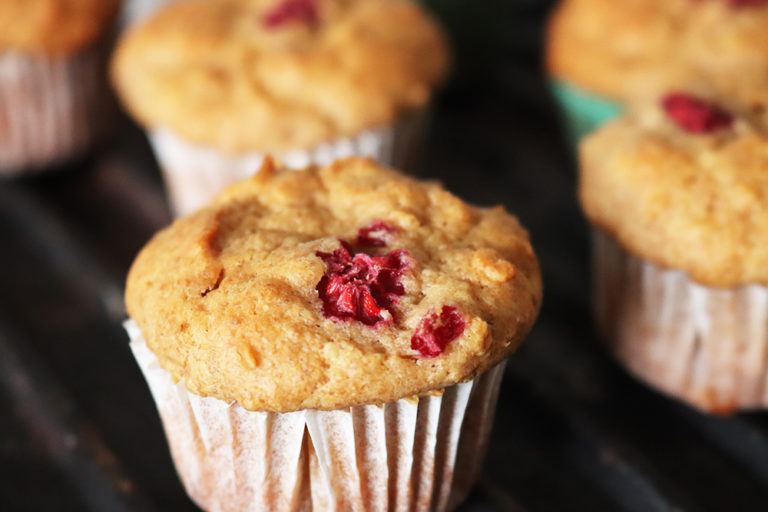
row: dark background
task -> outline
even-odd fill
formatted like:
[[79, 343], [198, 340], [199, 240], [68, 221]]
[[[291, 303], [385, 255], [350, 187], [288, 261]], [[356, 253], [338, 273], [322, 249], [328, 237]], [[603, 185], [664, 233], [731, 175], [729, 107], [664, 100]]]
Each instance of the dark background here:
[[[588, 230], [575, 202], [575, 169], [540, 69], [542, 23], [551, 2], [540, 0], [433, 0], [429, 2], [449, 28], [457, 54], [455, 78], [438, 99], [421, 174], [438, 180], [468, 201], [482, 205], [504, 204], [529, 227], [545, 276], [545, 300], [541, 318], [527, 342], [513, 358], [504, 381], [490, 453], [481, 482], [464, 511], [768, 511], [768, 422], [764, 414], [745, 414], [727, 418], [709, 418], [650, 391], [614, 365], [596, 345], [589, 314]], [[122, 118], [113, 136], [84, 159], [39, 176], [0, 183], [0, 511], [195, 511], [176, 479], [153, 402], [130, 353], [123, 328], [122, 281], [134, 255], [151, 234], [170, 220], [156, 165], [140, 130]]]

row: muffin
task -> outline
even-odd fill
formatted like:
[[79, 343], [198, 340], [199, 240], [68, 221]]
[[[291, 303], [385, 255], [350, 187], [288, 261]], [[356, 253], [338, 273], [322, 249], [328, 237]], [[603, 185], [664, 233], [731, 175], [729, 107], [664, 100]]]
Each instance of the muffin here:
[[766, 407], [768, 400], [765, 383], [768, 376], [768, 245], [768, 123], [765, 118], [724, 108], [722, 103], [684, 93], [672, 93], [655, 104], [647, 104], [598, 130], [581, 144], [581, 204], [595, 230], [594, 265], [597, 324], [615, 356], [635, 374], [654, 387], [706, 411], [721, 413]]
[[155, 236], [139, 254], [129, 273], [126, 294], [132, 347], [156, 401], [179, 475], [191, 497], [204, 509], [219, 511], [270, 510], [452, 510], [464, 499], [477, 475], [488, 440], [505, 359], [515, 350], [533, 324], [542, 299], [539, 269], [526, 232], [502, 207], [485, 209], [469, 206], [434, 183], [420, 183], [358, 156], [298, 172], [277, 166], [268, 157], [255, 177], [228, 187], [207, 207], [179, 220]]
[[433, 89], [445, 76], [448, 58], [442, 32], [418, 5], [408, 0], [193, 0], [167, 6], [122, 39], [113, 60], [113, 80], [126, 107], [146, 129], [164, 173], [173, 208], [179, 214], [188, 213], [207, 202], [226, 185], [252, 175], [266, 154], [276, 155], [288, 166], [299, 168], [311, 163], [326, 164], [337, 158], [354, 155], [373, 157], [387, 165], [401, 160], [413, 145], [419, 123], [418, 112], [425, 109]]
[[11, 175], [59, 163], [84, 152], [92, 141], [102, 132], [108, 108], [104, 67], [104, 39], [119, 6], [118, 0], [5, 0], [0, 3], [0, 112], [0, 175]]
[[549, 26], [547, 53], [547, 65], [556, 97], [563, 108], [571, 137], [575, 142], [607, 120], [619, 115], [628, 101], [652, 101], [668, 91], [678, 89], [733, 99], [742, 105], [763, 108], [768, 104], [768, 17], [768, 2], [761, 0], [563, 0], [555, 10]]

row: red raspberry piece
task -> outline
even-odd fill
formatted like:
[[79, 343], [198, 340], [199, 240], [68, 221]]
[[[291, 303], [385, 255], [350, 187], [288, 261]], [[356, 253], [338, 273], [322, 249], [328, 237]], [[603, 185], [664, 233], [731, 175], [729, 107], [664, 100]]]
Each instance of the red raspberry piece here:
[[442, 354], [449, 343], [459, 337], [465, 331], [466, 323], [460, 309], [454, 306], [442, 306], [439, 316], [433, 311], [427, 314], [421, 321], [415, 333], [411, 339], [411, 347], [420, 353], [422, 357], [433, 358]]
[[726, 0], [726, 4], [730, 7], [734, 8], [749, 7], [755, 7], [764, 5], [768, 5], [768, 0]]
[[392, 309], [400, 296], [406, 292], [399, 280], [410, 266], [410, 257], [408, 251], [404, 249], [394, 250], [383, 256], [370, 256], [364, 253], [354, 253], [348, 243], [342, 241], [340, 248], [331, 253], [318, 252], [317, 256], [325, 262], [327, 267], [325, 274], [316, 287], [323, 304], [324, 316], [344, 320], [357, 320], [369, 326], [392, 323]]
[[277, 5], [262, 18], [263, 25], [269, 28], [276, 28], [292, 21], [296, 21], [310, 25], [318, 23], [318, 15], [317, 0], [285, 0]]
[[680, 127], [689, 133], [706, 134], [722, 129], [730, 127], [734, 118], [727, 112], [713, 105], [686, 93], [672, 93], [662, 99], [662, 105], [669, 117]]
[[367, 226], [360, 229], [356, 240], [356, 245], [360, 247], [385, 247], [388, 243], [392, 235], [398, 232], [399, 228], [380, 220], [375, 220]]

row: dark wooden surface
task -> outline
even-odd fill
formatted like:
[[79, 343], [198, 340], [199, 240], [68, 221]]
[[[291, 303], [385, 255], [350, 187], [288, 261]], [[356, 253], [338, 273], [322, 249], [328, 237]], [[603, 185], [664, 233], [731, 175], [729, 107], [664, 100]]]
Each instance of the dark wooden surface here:
[[[650, 391], [614, 365], [595, 343], [588, 307], [588, 231], [574, 198], [575, 172], [539, 67], [540, 29], [548, 2], [532, 0], [485, 1], [431, 0], [451, 30], [458, 53], [457, 77], [439, 99], [420, 175], [438, 179], [467, 200], [481, 205], [504, 204], [529, 227], [545, 274], [545, 302], [538, 325], [511, 363], [503, 385], [493, 440], [482, 481], [463, 511], [768, 511], [768, 419], [763, 413], [711, 419]], [[170, 221], [158, 172], [142, 133], [123, 119], [112, 137], [85, 159], [42, 175], [0, 183], [0, 511], [195, 511], [176, 478], [152, 400], [131, 355], [120, 324], [124, 316], [121, 294], [124, 275], [135, 253], [154, 231]]]

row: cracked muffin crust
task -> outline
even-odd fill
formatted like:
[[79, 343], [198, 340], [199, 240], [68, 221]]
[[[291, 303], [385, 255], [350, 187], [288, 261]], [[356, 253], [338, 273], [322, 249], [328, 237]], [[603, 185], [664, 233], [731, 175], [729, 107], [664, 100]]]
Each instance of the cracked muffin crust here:
[[768, 20], [768, 1], [759, 0], [562, 0], [550, 21], [547, 54], [548, 68], [553, 76], [591, 92], [622, 101], [654, 98], [672, 88], [703, 89], [699, 92], [731, 98], [746, 106], [768, 104]]
[[717, 102], [682, 93], [667, 95], [662, 101], [640, 106], [626, 116], [604, 127], [584, 141], [581, 147], [581, 203], [590, 221], [614, 236], [624, 247], [635, 255], [665, 267], [686, 270], [695, 281], [709, 286], [728, 287], [752, 283], [768, 284], [768, 177], [768, 122], [765, 117], [737, 111]]
[[127, 277], [126, 304], [164, 368], [194, 393], [240, 403], [245, 409], [282, 412], [304, 409], [333, 409], [363, 404], [384, 403], [437, 390], [467, 380], [491, 368], [514, 351], [533, 324], [541, 302], [541, 283], [538, 265], [525, 229], [501, 207], [486, 209], [469, 206], [434, 183], [421, 183], [361, 158], [352, 158], [298, 172], [276, 167], [269, 158], [254, 178], [229, 187], [208, 207], [178, 221], [155, 236], [140, 253]]
[[0, 51], [21, 51], [27, 53], [50, 55], [66, 55], [78, 52], [99, 38], [110, 25], [121, 3], [117, 0], [3, 0], [0, 5]]
[[190, 0], [166, 7], [126, 36], [113, 56], [112, 79], [126, 107], [146, 128], [167, 128], [189, 141], [229, 153], [254, 152], [279, 152], [314, 146], [322, 142], [395, 122], [401, 116], [426, 105], [433, 89], [444, 77], [449, 59], [441, 30], [416, 3], [404, 0]]

